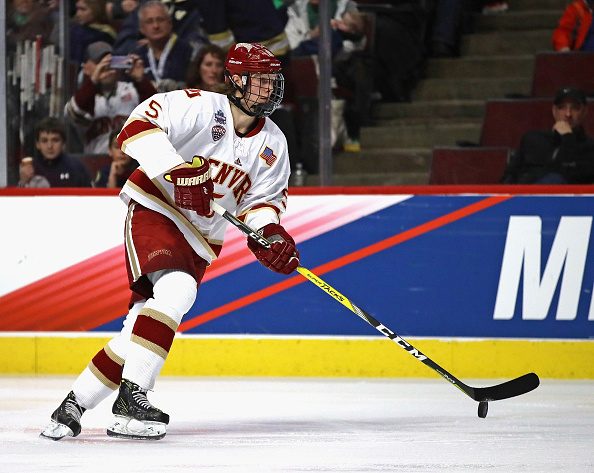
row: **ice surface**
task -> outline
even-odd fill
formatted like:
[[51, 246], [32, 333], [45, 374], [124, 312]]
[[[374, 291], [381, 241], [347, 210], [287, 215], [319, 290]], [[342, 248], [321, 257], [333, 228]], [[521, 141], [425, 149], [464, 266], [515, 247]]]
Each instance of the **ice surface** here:
[[[38, 437], [53, 411], [71, 388], [73, 377], [0, 377], [0, 473], [28, 472], [194, 472], [241, 473], [338, 472], [344, 473], [383, 472], [519, 472], [523, 473], [564, 472], [594, 472], [594, 381], [571, 381], [543, 380], [537, 390], [517, 398], [490, 403], [487, 419], [477, 417], [477, 404], [443, 380], [266, 378], [186, 378], [160, 377], [148, 400], [171, 415], [167, 436], [161, 441], [135, 441], [110, 438], [105, 433], [115, 395], [84, 415], [81, 436], [56, 442]], [[499, 380], [463, 380], [474, 386], [496, 384]]]

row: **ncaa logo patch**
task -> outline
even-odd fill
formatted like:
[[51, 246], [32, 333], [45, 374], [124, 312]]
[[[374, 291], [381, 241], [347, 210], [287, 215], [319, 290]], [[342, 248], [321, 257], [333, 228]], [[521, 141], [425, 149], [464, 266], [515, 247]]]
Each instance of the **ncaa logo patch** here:
[[215, 122], [221, 125], [227, 124], [226, 123], [226, 117], [222, 110], [219, 110], [215, 113], [214, 118]]
[[219, 140], [225, 135], [226, 131], [225, 127], [218, 125], [214, 125], [211, 131], [212, 137], [214, 141], [218, 141]]

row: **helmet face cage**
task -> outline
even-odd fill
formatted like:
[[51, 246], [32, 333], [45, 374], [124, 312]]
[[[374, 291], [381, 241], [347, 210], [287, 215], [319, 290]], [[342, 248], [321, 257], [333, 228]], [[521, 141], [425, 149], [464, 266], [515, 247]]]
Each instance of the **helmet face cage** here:
[[244, 89], [242, 100], [249, 110], [253, 112], [256, 117], [266, 117], [271, 115], [281, 103], [284, 93], [284, 78], [281, 73], [265, 74], [248, 74], [247, 85]]
[[[280, 63], [266, 47], [256, 43], [238, 43], [228, 53], [226, 63], [226, 76], [236, 89], [240, 92], [241, 96], [230, 97], [233, 103], [250, 116], [263, 117], [270, 116], [281, 103], [284, 93], [284, 78], [280, 71]], [[236, 74], [241, 76], [242, 86], [238, 85], [232, 78]]]

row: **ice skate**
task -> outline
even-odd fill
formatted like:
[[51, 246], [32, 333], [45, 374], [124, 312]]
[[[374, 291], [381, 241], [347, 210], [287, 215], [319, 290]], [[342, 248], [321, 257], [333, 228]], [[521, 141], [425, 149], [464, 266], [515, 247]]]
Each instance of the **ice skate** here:
[[169, 421], [169, 415], [154, 407], [148, 400], [146, 395], [147, 391], [141, 388], [136, 384], [126, 379], [122, 379], [118, 396], [112, 408], [114, 419], [107, 429], [108, 436], [131, 439], [156, 440], [163, 438], [166, 433], [166, 425]]
[[41, 432], [40, 437], [48, 438], [54, 440], [59, 440], [67, 436], [74, 437], [78, 436], [81, 431], [81, 425], [80, 420], [82, 415], [86, 409], [79, 405], [72, 390], [57, 409], [52, 414], [50, 424]]

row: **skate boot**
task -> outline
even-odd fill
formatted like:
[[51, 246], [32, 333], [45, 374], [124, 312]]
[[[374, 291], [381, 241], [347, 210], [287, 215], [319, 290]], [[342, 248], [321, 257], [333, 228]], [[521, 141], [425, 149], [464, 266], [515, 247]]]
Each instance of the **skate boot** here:
[[79, 435], [81, 431], [81, 425], [80, 421], [82, 414], [87, 410], [79, 405], [72, 390], [57, 409], [52, 414], [50, 423], [39, 436], [55, 440], [59, 440], [66, 436], [75, 437]]
[[147, 399], [147, 390], [142, 389], [136, 384], [126, 379], [122, 379], [118, 396], [112, 408], [114, 419], [106, 431], [109, 436], [129, 439], [156, 440], [163, 438], [166, 433], [166, 425], [169, 421], [169, 415], [154, 407]]

